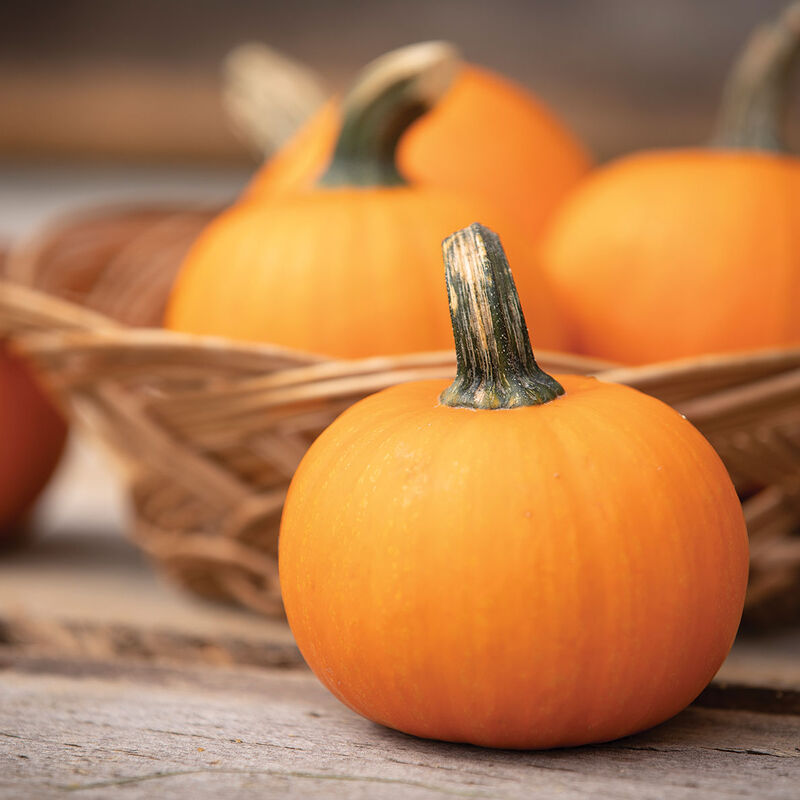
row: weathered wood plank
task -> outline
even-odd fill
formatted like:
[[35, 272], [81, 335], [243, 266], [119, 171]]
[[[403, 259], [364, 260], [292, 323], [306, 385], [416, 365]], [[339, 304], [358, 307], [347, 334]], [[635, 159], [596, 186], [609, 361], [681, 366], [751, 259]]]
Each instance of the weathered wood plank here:
[[457, 797], [514, 798], [542, 797], [646, 799], [759, 797], [767, 800], [796, 798], [800, 779], [800, 717], [692, 707], [669, 723], [643, 734], [610, 744], [541, 753], [497, 751], [418, 740], [369, 723], [339, 704], [305, 670], [180, 669], [141, 663], [132, 668], [121, 663], [35, 660], [6, 653], [0, 686], [0, 797], [108, 797], [115, 788], [124, 787], [128, 798], [216, 798], [225, 793], [238, 798], [276, 797], [421, 798]]

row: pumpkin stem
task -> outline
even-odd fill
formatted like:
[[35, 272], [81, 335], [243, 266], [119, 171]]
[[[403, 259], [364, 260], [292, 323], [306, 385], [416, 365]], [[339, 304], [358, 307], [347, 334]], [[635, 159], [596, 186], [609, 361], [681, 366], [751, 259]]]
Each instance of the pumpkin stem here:
[[800, 2], [794, 2], [787, 6], [776, 20], [759, 26], [748, 40], [725, 85], [716, 131], [712, 144], [719, 147], [752, 149], [783, 153], [788, 151], [781, 132], [788, 99], [791, 73], [800, 53]]
[[388, 53], [369, 64], [343, 101], [343, 120], [331, 163], [317, 183], [322, 186], [395, 186], [407, 183], [396, 166], [396, 152], [400, 139], [411, 124], [434, 106], [449, 88], [456, 74], [459, 62], [455, 48], [448, 43], [435, 41], [412, 45]]
[[539, 367], [535, 360], [516, 288], [507, 259], [497, 234], [477, 222], [445, 239], [443, 245], [448, 295], [456, 349], [457, 375], [454, 381], [439, 397], [444, 406], [478, 409], [500, 409], [544, 404], [565, 393], [563, 387]]

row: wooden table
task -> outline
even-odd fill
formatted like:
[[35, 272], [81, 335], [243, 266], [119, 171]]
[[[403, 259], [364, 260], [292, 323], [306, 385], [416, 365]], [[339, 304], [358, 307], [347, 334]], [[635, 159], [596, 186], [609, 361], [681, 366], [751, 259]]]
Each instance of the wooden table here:
[[120, 497], [97, 455], [78, 447], [50, 493], [39, 520], [40, 535], [28, 547], [0, 558], [0, 798], [111, 797], [123, 789], [126, 798], [269, 798], [273, 797], [422, 798], [456, 797], [487, 798], [785, 798], [800, 798], [800, 631], [739, 641], [714, 684], [685, 712], [657, 729], [610, 744], [538, 753], [498, 751], [418, 740], [374, 725], [339, 704], [304, 667], [286, 626], [239, 610], [207, 604], [186, 595], [159, 579], [134, 547], [121, 536]]

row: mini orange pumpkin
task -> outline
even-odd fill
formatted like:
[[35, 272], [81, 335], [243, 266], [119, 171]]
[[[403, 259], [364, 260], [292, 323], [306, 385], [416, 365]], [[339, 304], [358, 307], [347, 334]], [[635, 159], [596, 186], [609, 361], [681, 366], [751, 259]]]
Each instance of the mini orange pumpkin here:
[[800, 344], [800, 160], [781, 147], [777, 122], [785, 97], [788, 68], [800, 49], [800, 4], [793, 4], [776, 24], [757, 32], [729, 83], [714, 149], [670, 150], [639, 153], [595, 171], [564, 203], [543, 243], [543, 264], [557, 290], [581, 352], [621, 362], [640, 363], [711, 353]]
[[393, 60], [391, 70], [375, 73], [371, 82], [359, 85], [349, 97], [336, 152], [320, 183], [313, 190], [261, 204], [239, 204], [217, 219], [200, 237], [186, 258], [171, 296], [166, 319], [168, 327], [183, 331], [267, 342], [344, 358], [443, 349], [451, 347], [449, 319], [440, 301], [440, 270], [434, 253], [446, 232], [481, 217], [493, 220], [508, 239], [512, 251], [524, 267], [521, 272], [522, 300], [539, 319], [537, 338], [543, 347], [560, 348], [566, 343], [560, 321], [545, 298], [549, 295], [526, 236], [516, 229], [516, 222], [483, 198], [405, 182], [394, 164], [395, 147], [406, 126], [433, 104], [446, 89], [456, 69], [450, 48], [434, 44], [407, 52], [407, 60]]
[[733, 640], [743, 607], [748, 563], [745, 523], [736, 493], [720, 459], [699, 432], [669, 406], [630, 388], [572, 375], [553, 380], [535, 362], [512, 279], [497, 237], [477, 224], [444, 242], [458, 367], [455, 383], [428, 381], [399, 385], [367, 398], [343, 413], [311, 446], [293, 479], [284, 509], [279, 544], [280, 581], [288, 619], [303, 656], [322, 682], [343, 702], [370, 719], [418, 736], [510, 748], [545, 748], [609, 740], [658, 724], [686, 706], [716, 673]]
[[[529, 236], [536, 236], [559, 202], [587, 171], [591, 162], [585, 150], [567, 128], [532, 94], [503, 77], [476, 66], [464, 65], [452, 87], [433, 110], [410, 128], [400, 144], [398, 158], [400, 172], [414, 182], [485, 196], [520, 220]], [[324, 169], [333, 151], [340, 122], [339, 102], [329, 101], [254, 178], [246, 198], [260, 200], [309, 186]], [[394, 59], [405, 59], [412, 50], [430, 46], [425, 43], [394, 51], [366, 67], [359, 82], [369, 83], [375, 71], [383, 69]]]
[[28, 511], [53, 472], [61, 454], [66, 436], [66, 425], [36, 384], [27, 367], [0, 342], [0, 538], [7, 538]]

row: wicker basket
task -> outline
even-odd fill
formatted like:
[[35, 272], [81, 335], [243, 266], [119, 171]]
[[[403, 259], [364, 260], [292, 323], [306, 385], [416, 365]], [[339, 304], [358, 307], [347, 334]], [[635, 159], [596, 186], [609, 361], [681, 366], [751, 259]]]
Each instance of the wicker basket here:
[[[143, 210], [125, 210], [67, 222], [12, 254], [6, 269], [15, 282], [0, 282], [0, 330], [37, 363], [45, 379], [73, 417], [100, 435], [120, 458], [129, 483], [135, 520], [134, 536], [144, 550], [181, 584], [202, 595], [235, 601], [268, 614], [281, 614], [276, 555], [277, 535], [281, 509], [290, 478], [310, 443], [341, 411], [361, 397], [397, 382], [453, 375], [454, 354], [447, 352], [343, 362], [272, 346], [259, 346], [130, 326], [158, 321], [180, 255], [211, 212], [157, 211], [142, 225]], [[725, 461], [740, 492], [751, 538], [752, 567], [745, 618], [757, 626], [797, 617], [800, 612], [800, 356], [799, 348], [729, 356], [709, 357], [635, 368], [612, 368], [597, 361], [553, 353], [537, 354], [545, 369], [588, 373], [630, 385], [664, 400], [686, 415], [709, 439]], [[155, 252], [163, 252], [167, 240], [171, 257], [156, 265]], [[182, 220], [164, 240], [170, 214]], [[132, 252], [144, 259], [137, 268]]]

